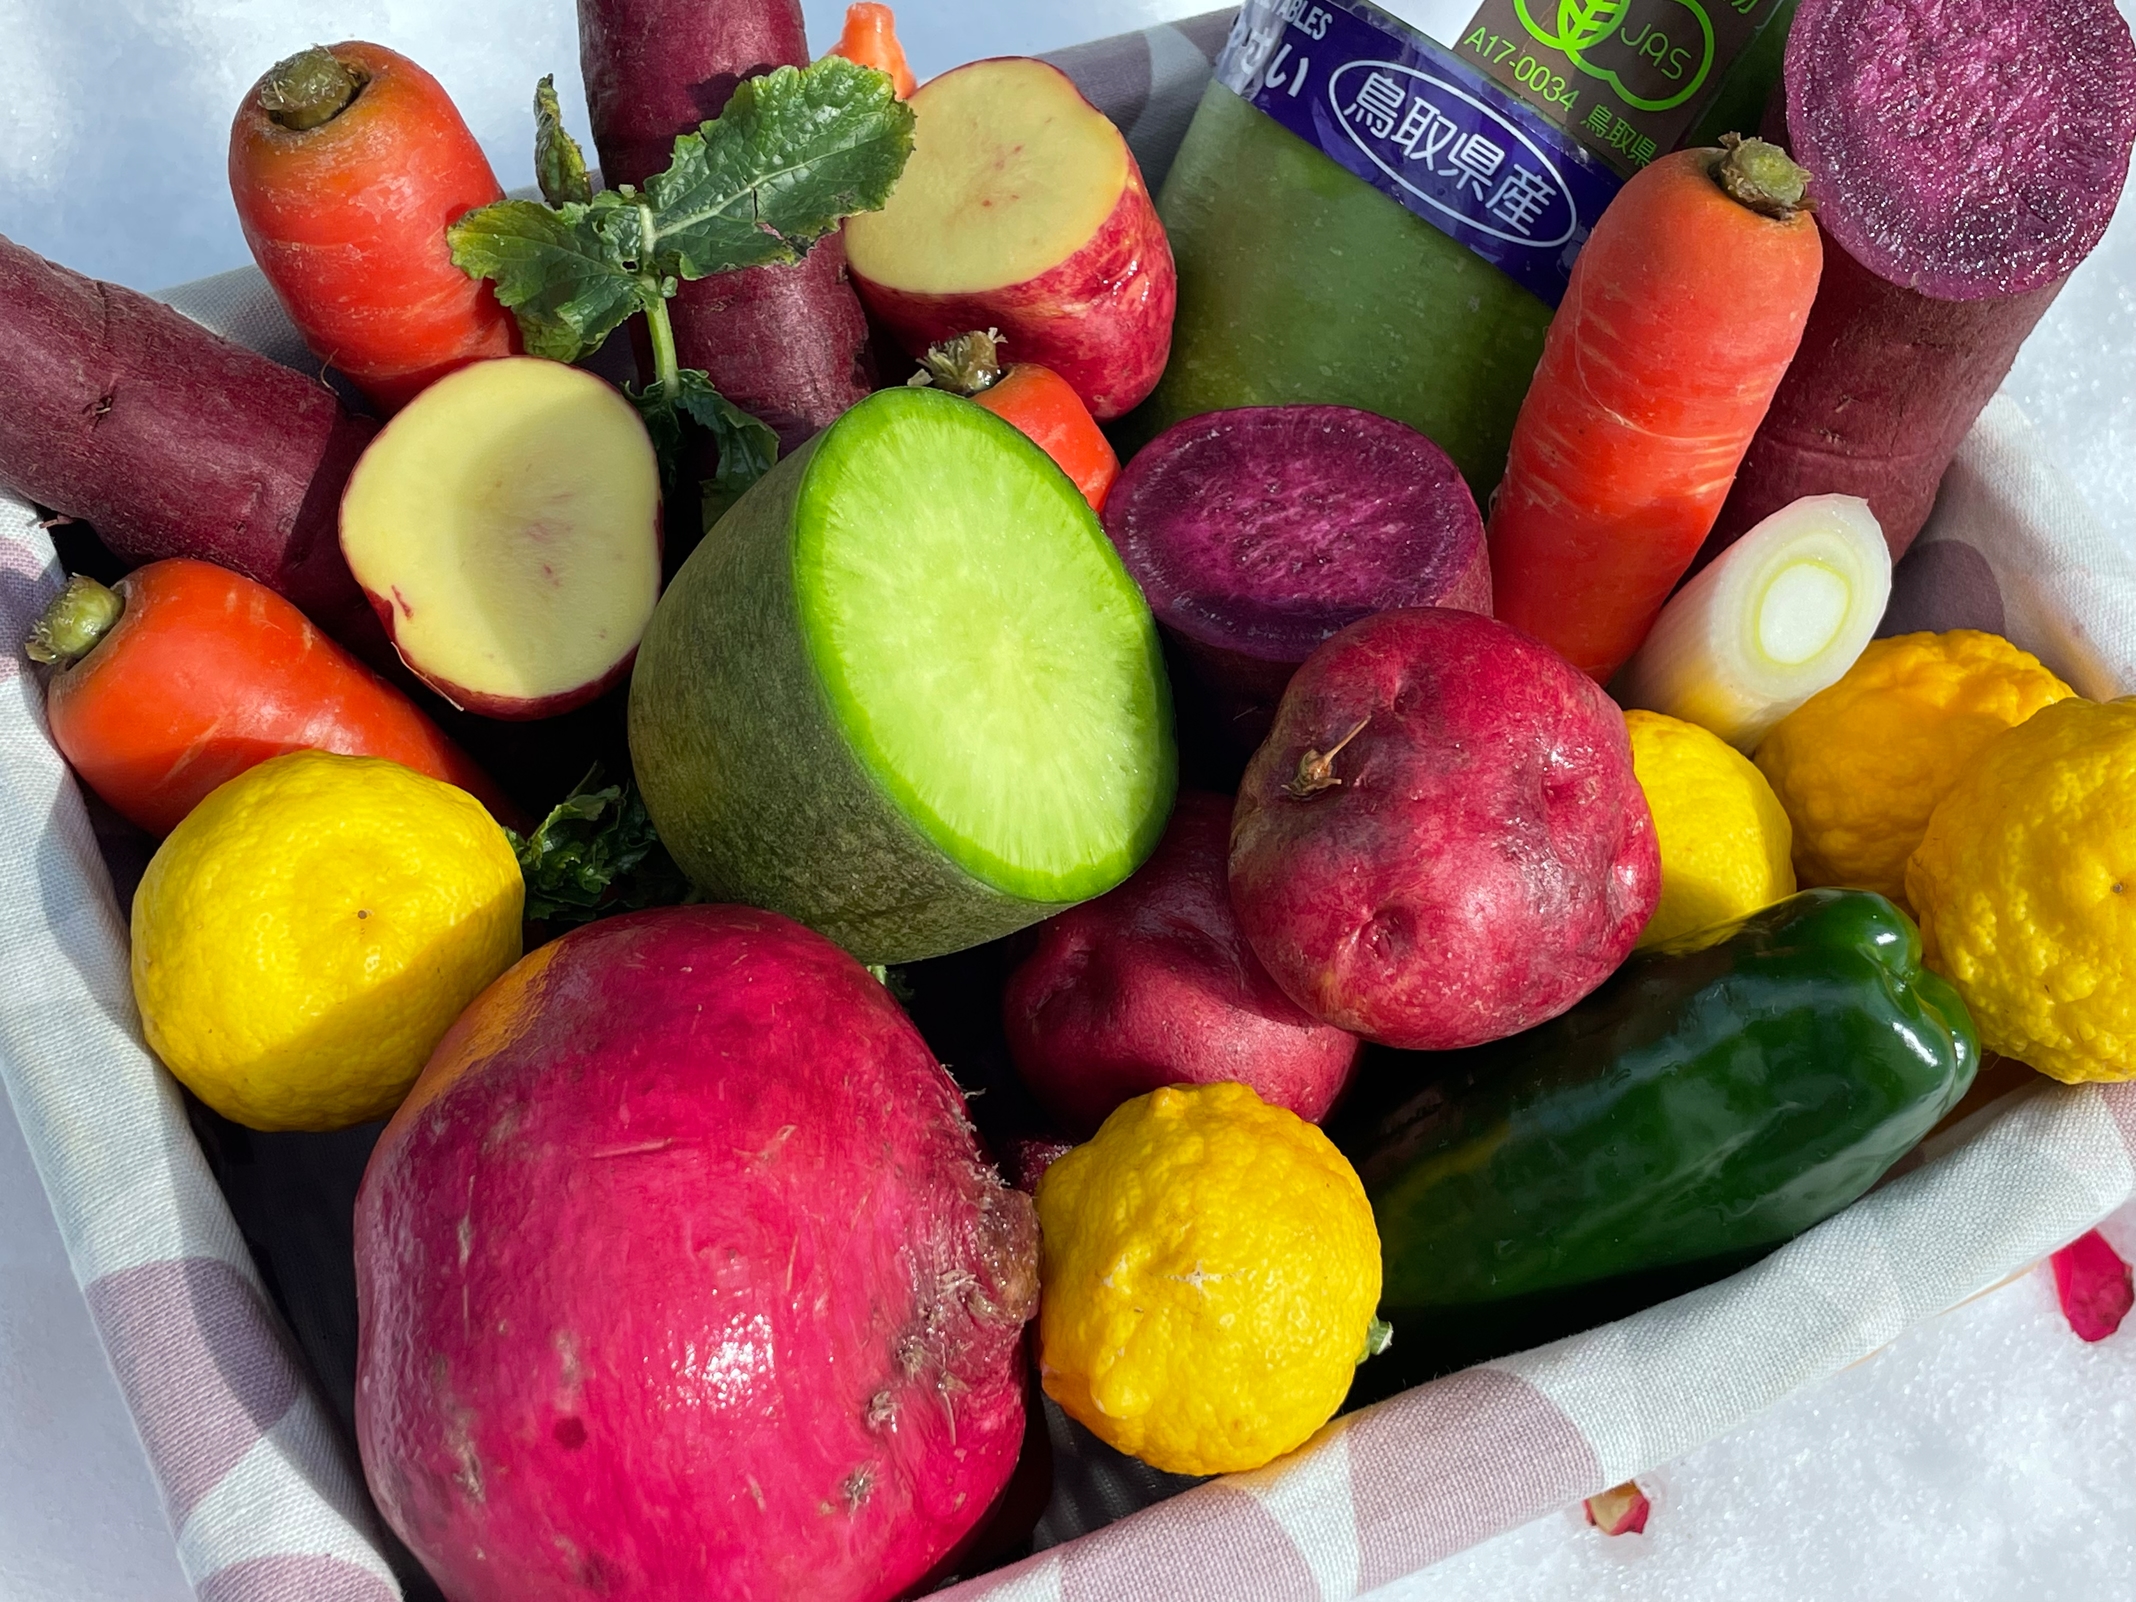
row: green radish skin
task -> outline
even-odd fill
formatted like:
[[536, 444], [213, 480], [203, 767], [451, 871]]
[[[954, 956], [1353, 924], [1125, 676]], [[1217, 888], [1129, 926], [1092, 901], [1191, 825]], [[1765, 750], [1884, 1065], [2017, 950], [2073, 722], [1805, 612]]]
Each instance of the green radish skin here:
[[680, 866], [710, 898], [765, 906], [819, 930], [868, 963], [915, 961], [991, 941], [1112, 888], [1155, 849], [1177, 784], [1169, 695], [1151, 614], [1075, 485], [1016, 428], [960, 397], [904, 387], [873, 395], [781, 462], [743, 497], [684, 565], [657, 608], [634, 667], [628, 723], [634, 768], [651, 818]]
[[1481, 505], [1502, 477], [1515, 418], [1540, 356], [1552, 309], [1508, 277], [1214, 81], [1209, 84], [1157, 203], [1178, 267], [1178, 299], [1169, 365], [1154, 394], [1121, 426], [1136, 446], [1189, 416], [1237, 407], [1309, 403], [1351, 405], [1394, 418], [1423, 433], [1454, 460]]

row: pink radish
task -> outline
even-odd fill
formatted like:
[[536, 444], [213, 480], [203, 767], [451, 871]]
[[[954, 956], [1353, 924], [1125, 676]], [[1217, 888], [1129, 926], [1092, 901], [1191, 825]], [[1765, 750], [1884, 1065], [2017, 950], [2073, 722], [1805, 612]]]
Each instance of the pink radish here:
[[1034, 1213], [981, 1158], [957, 1089], [881, 984], [831, 943], [770, 912], [704, 905], [624, 916], [579, 929], [522, 960], [462, 1015], [376, 1147], [357, 1203], [356, 1258], [360, 1316], [357, 1427], [366, 1473], [381, 1511], [456, 1602], [613, 1598], [666, 1602], [727, 1598], [881, 1602], [917, 1582], [976, 1530], [1010, 1479], [1026, 1430], [1021, 1330], [1036, 1302]]

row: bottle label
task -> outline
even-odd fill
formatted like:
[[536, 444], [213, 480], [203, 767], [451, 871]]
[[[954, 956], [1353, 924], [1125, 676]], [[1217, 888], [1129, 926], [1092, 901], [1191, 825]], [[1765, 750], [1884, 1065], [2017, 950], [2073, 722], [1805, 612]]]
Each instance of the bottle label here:
[[1568, 130], [1626, 176], [1675, 147], [1720, 87], [1728, 69], [1782, 5], [1784, 0], [1483, 0], [1455, 47], [1459, 55]]
[[1220, 83], [1553, 306], [1562, 299], [1573, 261], [1623, 178], [1578, 140], [1451, 51], [1363, 0], [1246, 0], [1216, 69]]

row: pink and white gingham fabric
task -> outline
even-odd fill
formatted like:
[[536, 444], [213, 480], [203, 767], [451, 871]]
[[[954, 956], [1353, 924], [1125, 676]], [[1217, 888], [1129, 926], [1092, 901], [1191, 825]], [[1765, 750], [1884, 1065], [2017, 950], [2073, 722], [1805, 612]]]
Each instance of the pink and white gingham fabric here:
[[[2136, 1194], [2136, 1086], [2070, 1089], [2042, 1083], [1941, 1136], [1918, 1165], [1748, 1271], [1622, 1322], [1444, 1379], [1333, 1423], [1297, 1454], [1259, 1473], [1211, 1481], [942, 1594], [962, 1602], [1101, 1602], [1351, 1598], [1509, 1528], [1668, 1461], [1886, 1344], [1901, 1331], [2017, 1273]], [[312, 1386], [191, 1134], [177, 1090], [142, 1044], [128, 980], [126, 934], [88, 810], [44, 730], [41, 686], [16, 651], [0, 662], [0, 1070], [163, 1494], [185, 1570], [203, 1602], [386, 1602], [401, 1597], [348, 1444]], [[2000, 400], [1980, 420], [1946, 482], [1938, 513], [1896, 581], [1889, 629], [1979, 626], [2006, 632], [2092, 697], [2136, 688], [2136, 569], [2039, 453], [2023, 415]], [[1168, 163], [1228, 26], [1222, 14], [1062, 53], [1061, 62], [1128, 133], [1153, 182]], [[62, 581], [49, 539], [28, 508], [0, 496], [0, 636], [19, 641]], [[210, 326], [294, 364], [306, 358], [256, 275], [243, 271], [191, 286], [171, 298]], [[1086, 1529], [1119, 1510], [1118, 1485], [1080, 1507], [1055, 1505], [1042, 1530]]]

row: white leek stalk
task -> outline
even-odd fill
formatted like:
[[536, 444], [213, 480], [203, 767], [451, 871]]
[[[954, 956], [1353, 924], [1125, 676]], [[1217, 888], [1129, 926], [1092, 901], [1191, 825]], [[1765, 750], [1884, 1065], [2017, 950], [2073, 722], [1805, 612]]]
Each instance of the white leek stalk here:
[[1702, 726], [1748, 754], [1775, 723], [1846, 673], [1869, 642], [1888, 603], [1892, 562], [1878, 522], [1862, 498], [1833, 494], [1801, 498], [1759, 522], [1681, 589], [1665, 606], [1649, 636], [1612, 685], [1622, 705], [1650, 709]]

